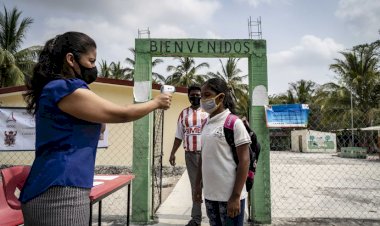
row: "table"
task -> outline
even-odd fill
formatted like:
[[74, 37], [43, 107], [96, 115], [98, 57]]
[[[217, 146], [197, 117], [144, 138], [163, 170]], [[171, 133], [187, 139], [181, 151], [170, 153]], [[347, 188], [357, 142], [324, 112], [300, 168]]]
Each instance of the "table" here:
[[128, 185], [127, 206], [127, 225], [129, 225], [130, 205], [131, 182], [136, 177], [133, 175], [95, 175], [94, 180], [94, 186], [91, 190], [90, 195], [90, 220], [89, 225], [92, 226], [92, 210], [93, 204], [99, 202], [98, 215], [98, 225], [101, 226], [101, 216], [102, 200], [120, 189]]

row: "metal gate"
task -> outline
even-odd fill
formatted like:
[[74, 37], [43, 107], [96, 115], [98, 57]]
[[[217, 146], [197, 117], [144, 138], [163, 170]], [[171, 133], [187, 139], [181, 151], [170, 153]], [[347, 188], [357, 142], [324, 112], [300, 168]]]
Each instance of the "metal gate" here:
[[152, 216], [155, 213], [161, 204], [162, 200], [162, 168], [163, 146], [163, 127], [164, 111], [160, 109], [154, 111], [154, 116], [153, 141], [153, 145], [152, 178]]

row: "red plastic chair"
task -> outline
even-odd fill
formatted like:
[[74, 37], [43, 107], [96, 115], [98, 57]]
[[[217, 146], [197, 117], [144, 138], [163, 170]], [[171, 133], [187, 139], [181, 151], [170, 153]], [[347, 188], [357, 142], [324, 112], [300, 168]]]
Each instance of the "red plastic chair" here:
[[0, 181], [0, 225], [3, 226], [13, 226], [20, 225], [24, 223], [22, 212], [21, 210], [17, 210], [10, 208], [10, 207], [7, 202], [3, 188], [3, 185]]
[[16, 187], [20, 192], [29, 174], [31, 166], [13, 166], [13, 167], [2, 169], [1, 171], [3, 183], [3, 188], [8, 205], [13, 209], [20, 210], [21, 208], [21, 204], [15, 194], [16, 190]]

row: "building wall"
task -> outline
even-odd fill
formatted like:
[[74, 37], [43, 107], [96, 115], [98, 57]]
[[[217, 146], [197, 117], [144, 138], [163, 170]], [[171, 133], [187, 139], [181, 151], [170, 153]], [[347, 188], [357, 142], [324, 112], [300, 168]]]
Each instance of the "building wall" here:
[[[336, 152], [336, 135], [337, 134], [318, 131], [310, 130], [296, 130], [291, 132], [291, 136], [292, 148], [293, 151], [312, 152]], [[299, 136], [302, 136], [302, 150], [300, 150], [299, 143]]]
[[[133, 134], [133, 123], [111, 124], [107, 124], [108, 136], [108, 141], [109, 147], [106, 149], [98, 149], [96, 164], [99, 165], [130, 165], [132, 160]], [[164, 111], [163, 153], [164, 151], [163, 161], [163, 165], [169, 165], [169, 159], [171, 150], [174, 140], [177, 119], [183, 108], [189, 106], [189, 102], [187, 97], [187, 93], [179, 93], [177, 92], [173, 95], [171, 109]], [[103, 83], [94, 83], [89, 86], [96, 94], [114, 103], [122, 105], [127, 105], [133, 103], [133, 87], [129, 86]], [[29, 151], [9, 152], [0, 151], [1, 164], [31, 164], [34, 158], [34, 152]], [[24, 107], [25, 103], [22, 97], [22, 92], [12, 92], [14, 93], [0, 94], [0, 106], [7, 107]], [[184, 151], [182, 145], [177, 152], [176, 157], [177, 165], [183, 166], [185, 165], [184, 156]], [[159, 90], [153, 89], [153, 96], [159, 95]]]

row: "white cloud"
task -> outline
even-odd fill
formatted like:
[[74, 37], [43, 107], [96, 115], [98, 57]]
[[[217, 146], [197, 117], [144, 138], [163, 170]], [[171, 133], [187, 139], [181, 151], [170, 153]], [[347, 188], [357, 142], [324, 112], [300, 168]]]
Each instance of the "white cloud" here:
[[40, 20], [37, 16], [33, 33], [29, 37], [35, 43], [38, 39], [41, 45], [47, 40], [58, 34], [68, 31], [81, 31], [91, 36], [97, 42], [98, 48], [98, 60], [104, 59], [108, 61], [122, 61], [127, 57], [132, 57], [128, 49], [134, 46], [134, 41], [138, 36], [138, 29], [145, 29], [149, 27], [152, 38], [188, 38], [192, 30], [205, 34], [208, 32], [212, 19], [216, 12], [220, 7], [220, 3], [216, 0], [178, 0], [174, 2], [171, 0], [163, 0], [159, 1], [149, 0], [130, 1], [120, 0], [111, 0], [113, 1], [100, 0], [96, 1], [84, 0], [79, 1], [75, 0], [60, 1], [56, 0], [36, 0], [32, 2], [27, 1], [22, 3], [30, 12], [36, 12], [42, 8], [44, 9], [44, 19]]
[[211, 32], [210, 30], [206, 32], [206, 38], [209, 39], [221, 39], [223, 38], [212, 31]]
[[184, 38], [188, 37], [188, 35], [185, 31], [180, 28], [176, 26], [165, 24], [160, 24], [159, 26], [152, 29], [151, 30], [152, 33], [154, 33], [154, 38]]
[[333, 39], [329, 38], [322, 39], [311, 35], [304, 35], [301, 39], [298, 45], [286, 50], [268, 55], [268, 67], [269, 89], [270, 93], [277, 93], [286, 91], [290, 82], [294, 82], [300, 80], [300, 79], [311, 80], [320, 84], [333, 80], [333, 73], [329, 69], [330, 64], [334, 63], [333, 59], [339, 57], [339, 51], [344, 50], [344, 46], [334, 41]]
[[335, 14], [336, 16], [344, 21], [352, 31], [352, 32], [358, 36], [364, 36], [369, 38], [367, 39], [378, 39], [378, 35], [380, 16], [380, 1], [376, 0], [340, 0], [338, 8]]
[[257, 7], [262, 4], [272, 4], [277, 3], [288, 4], [292, 4], [290, 3], [294, 0], [236, 0], [240, 2], [245, 2], [254, 7]]

